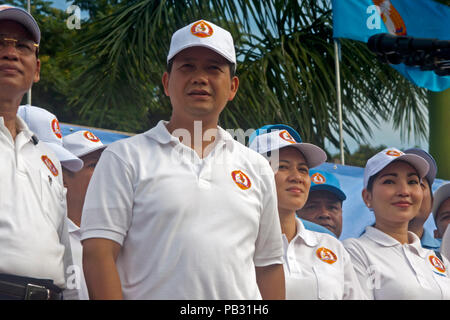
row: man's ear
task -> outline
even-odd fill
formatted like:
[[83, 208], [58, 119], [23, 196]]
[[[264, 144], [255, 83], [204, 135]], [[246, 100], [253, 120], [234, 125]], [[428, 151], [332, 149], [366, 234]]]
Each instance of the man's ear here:
[[35, 74], [33, 80], [34, 83], [38, 82], [40, 79], [40, 68], [41, 66], [40, 61], [41, 60], [37, 59], [36, 64], [36, 69]]
[[164, 89], [164, 93], [167, 95], [165, 96], [170, 96], [168, 88], [169, 82], [169, 78], [170, 76], [168, 72], [164, 72], [164, 73], [162, 77], [162, 82]]
[[238, 90], [239, 84], [239, 78], [236, 76], [235, 76], [231, 79], [231, 83], [230, 94], [228, 100], [228, 101], [232, 101], [234, 98]]

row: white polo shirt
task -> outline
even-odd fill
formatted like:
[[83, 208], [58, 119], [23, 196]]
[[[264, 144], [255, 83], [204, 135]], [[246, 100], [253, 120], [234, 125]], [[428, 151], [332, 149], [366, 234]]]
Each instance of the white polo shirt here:
[[74, 267], [71, 273], [72, 274], [71, 281], [71, 285], [75, 287], [78, 293], [79, 300], [89, 300], [89, 297], [84, 275], [82, 261], [82, 252], [81, 235], [80, 228], [68, 218], [67, 219], [69, 235], [71, 247], [73, 262]]
[[365, 299], [357, 277], [348, 254], [339, 240], [327, 234], [311, 231], [306, 229], [300, 219], [296, 219], [297, 232], [294, 238], [289, 242], [283, 233], [283, 238], [285, 254], [284, 258], [285, 260], [284, 268], [286, 285], [286, 299], [315, 300], [338, 300]]
[[440, 249], [441, 254], [446, 258], [450, 260], [450, 224], [448, 224], [446, 229], [442, 238], [442, 243]]
[[160, 121], [158, 125], [145, 133], [111, 144], [103, 153], [88, 187], [81, 223], [82, 240], [97, 237], [110, 239], [123, 245], [116, 262], [125, 299], [262, 299], [256, 283], [255, 266], [264, 266], [283, 263], [283, 249], [280, 224], [277, 211], [276, 188], [272, 169], [263, 157], [233, 139], [229, 133], [219, 127], [214, 149], [201, 160], [192, 149], [184, 145], [167, 131], [164, 121]]
[[0, 273], [44, 279], [52, 279], [57, 286], [66, 288], [65, 271], [72, 263], [68, 232], [65, 218], [66, 214], [66, 196], [62, 181], [62, 173], [60, 163], [52, 151], [43, 143], [32, 139], [33, 134], [28, 128], [24, 121], [17, 116], [16, 124], [19, 131], [14, 142], [9, 131], [4, 124], [3, 117], [0, 117], [0, 243], [1, 250], [0, 261]]
[[441, 261], [432, 250], [421, 247], [420, 240], [413, 232], [407, 232], [411, 243], [403, 244], [376, 228], [369, 226], [361, 237], [357, 239], [347, 239], [343, 241], [345, 247], [351, 256], [355, 270], [360, 280], [362, 288], [371, 299], [380, 300], [405, 300], [430, 299], [435, 300], [450, 299], [450, 274], [448, 269], [450, 265], [448, 260]]

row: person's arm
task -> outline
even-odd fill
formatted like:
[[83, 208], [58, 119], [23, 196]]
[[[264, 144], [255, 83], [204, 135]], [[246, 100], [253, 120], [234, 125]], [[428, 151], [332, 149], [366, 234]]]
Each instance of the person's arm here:
[[121, 247], [117, 242], [108, 239], [96, 238], [91, 238], [83, 241], [83, 268], [90, 299], [93, 300], [114, 300], [123, 299], [121, 283], [116, 266], [116, 260]]
[[255, 267], [256, 273], [256, 278], [257, 282], [261, 295], [264, 300], [285, 300], [285, 280], [283, 266], [282, 264], [275, 264], [262, 267]]

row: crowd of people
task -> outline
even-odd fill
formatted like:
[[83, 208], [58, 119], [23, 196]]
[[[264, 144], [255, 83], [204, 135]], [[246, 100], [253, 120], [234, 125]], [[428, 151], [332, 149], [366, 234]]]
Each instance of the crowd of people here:
[[[444, 184], [433, 193], [432, 186], [437, 174], [437, 164], [428, 152], [416, 148], [403, 151], [390, 147], [371, 157], [365, 167], [361, 198], [375, 216], [375, 223], [367, 227], [360, 237], [341, 240], [343, 202], [348, 198], [335, 175], [315, 168], [327, 160], [326, 153], [318, 146], [303, 142], [298, 132], [285, 124], [268, 124], [256, 130], [246, 147], [218, 125], [221, 112], [238, 92], [239, 80], [236, 74], [236, 57], [233, 39], [228, 31], [206, 20], [193, 22], [173, 33], [167, 58], [167, 69], [162, 76], [164, 91], [172, 105], [171, 117], [145, 132], [106, 146], [92, 132], [81, 130], [62, 136], [57, 117], [43, 108], [28, 105], [20, 106], [23, 96], [40, 77], [39, 45], [41, 40], [39, 27], [31, 15], [19, 8], [0, 5], [0, 238], [0, 299], [30, 300], [93, 299], [233, 299], [306, 299], [310, 300], [423, 299], [450, 299], [450, 184]], [[424, 227], [424, 223], [432, 213], [437, 229], [432, 235]]]

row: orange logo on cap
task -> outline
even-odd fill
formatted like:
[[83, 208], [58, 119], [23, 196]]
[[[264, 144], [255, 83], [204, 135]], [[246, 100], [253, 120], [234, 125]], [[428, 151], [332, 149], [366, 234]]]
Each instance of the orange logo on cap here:
[[337, 256], [330, 250], [326, 248], [322, 247], [316, 251], [316, 253], [317, 257], [324, 262], [331, 264], [335, 263], [337, 260]]
[[60, 126], [58, 121], [56, 118], [52, 120], [51, 125], [53, 131], [56, 136], [60, 139], [62, 138], [62, 136]]
[[287, 130], [284, 130], [280, 132], [279, 135], [282, 139], [290, 143], [296, 143], [295, 139], [291, 136]]
[[41, 158], [41, 159], [51, 172], [54, 176], [58, 176], [58, 174], [59, 174], [57, 169], [51, 160], [45, 155], [44, 154]]
[[442, 273], [443, 273], [447, 270], [446, 269], [442, 261], [437, 257], [433, 255], [431, 255], [430, 257], [429, 255], [429, 260], [431, 264], [432, 264], [435, 269]]
[[236, 170], [231, 173], [233, 179], [237, 186], [243, 190], [246, 190], [250, 188], [251, 186], [251, 182], [249, 178], [246, 174], [239, 170]]
[[311, 176], [311, 180], [316, 184], [324, 184], [326, 182], [326, 178], [321, 174], [319, 173], [315, 173]]
[[85, 131], [83, 134], [85, 138], [93, 142], [98, 142], [101, 140], [98, 137], [89, 131]]
[[386, 153], [386, 155], [397, 157], [402, 155], [403, 153], [398, 151], [392, 150], [388, 150]]
[[390, 0], [373, 0], [374, 4], [379, 7], [381, 17], [386, 27], [391, 34], [399, 36], [407, 34], [406, 26], [401, 16], [392, 4]]
[[206, 22], [202, 20], [198, 22], [193, 24], [191, 28], [191, 33], [195, 36], [202, 38], [209, 37], [213, 35], [213, 28]]

